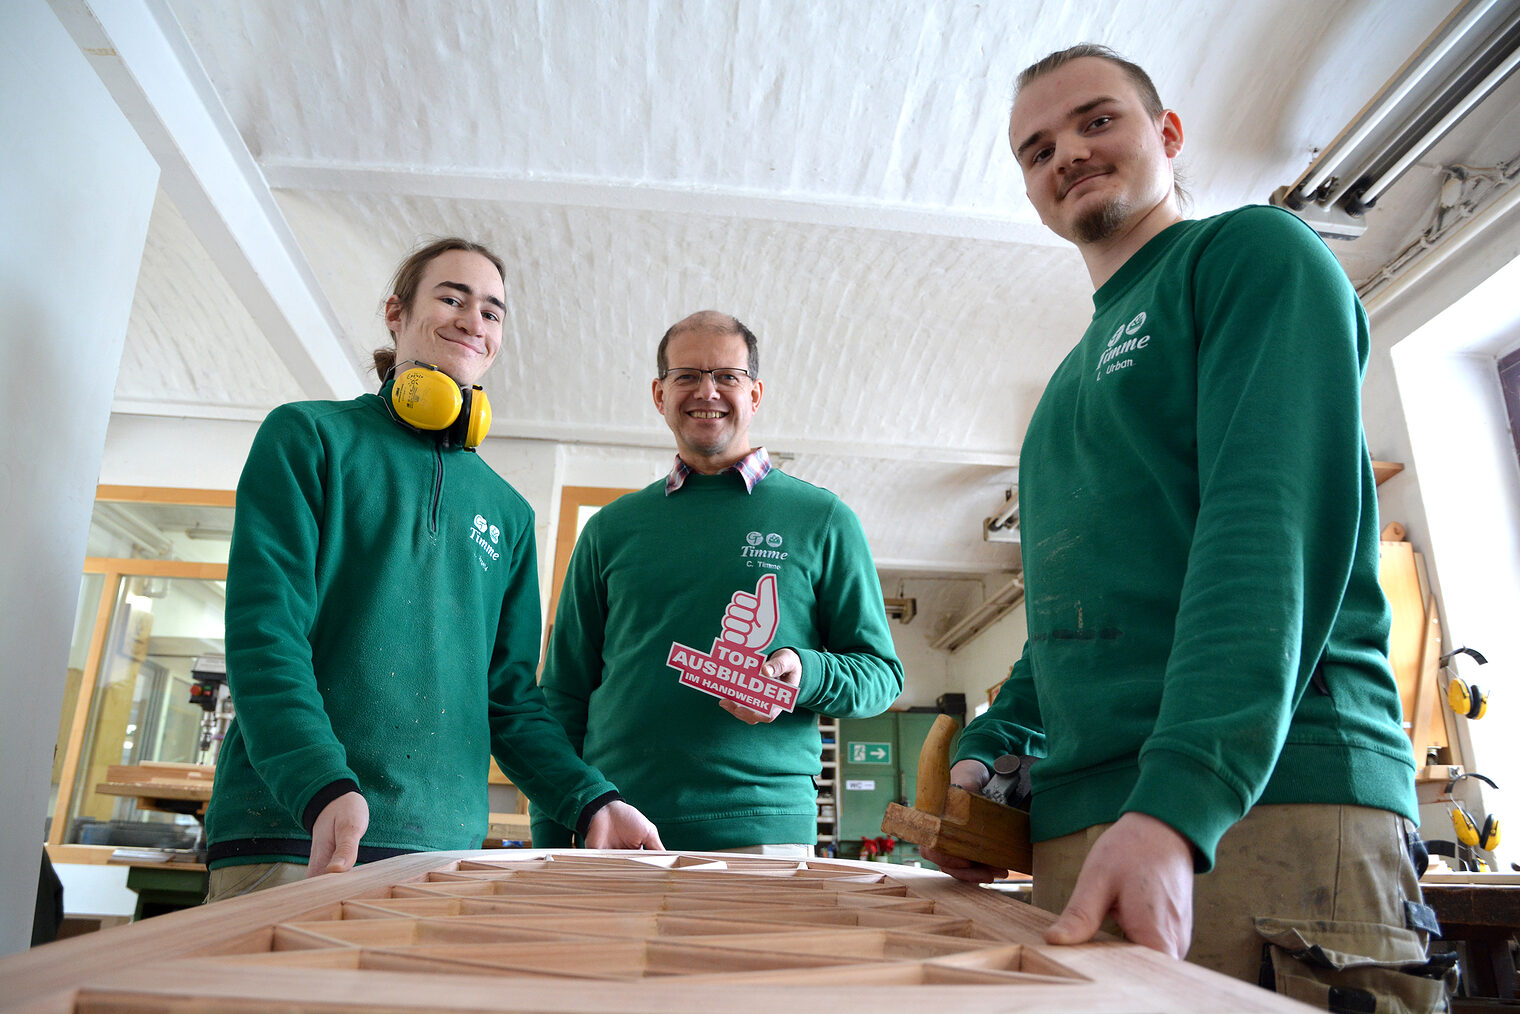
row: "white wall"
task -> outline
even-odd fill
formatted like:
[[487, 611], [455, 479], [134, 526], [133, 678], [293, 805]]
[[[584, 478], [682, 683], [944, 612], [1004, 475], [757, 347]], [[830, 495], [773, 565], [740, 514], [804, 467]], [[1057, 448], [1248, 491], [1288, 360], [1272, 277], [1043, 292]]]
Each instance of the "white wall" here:
[[60, 864], [56, 870], [62, 884], [67, 912], [70, 916], [132, 916], [139, 895], [125, 885], [129, 867], [117, 865]]
[[903, 666], [904, 674], [904, 691], [892, 705], [893, 708], [926, 707], [934, 706], [940, 695], [958, 690], [949, 683], [950, 652], [932, 648], [929, 643], [937, 632], [930, 626], [931, 617], [921, 614], [907, 625], [889, 618], [889, 626], [894, 648]]
[[943, 693], [965, 693], [970, 716], [977, 705], [986, 701], [987, 688], [1003, 680], [1024, 646], [1025, 624], [1022, 603], [953, 654], [930, 644], [970, 610], [981, 604], [988, 592], [1004, 584], [1008, 576], [934, 575], [891, 572], [884, 576], [884, 591], [887, 596], [913, 598], [917, 604], [917, 615], [909, 624], [888, 621], [894, 647], [905, 669], [904, 692], [892, 707], [932, 707]]
[[541, 620], [547, 615], [547, 602], [552, 581], [552, 568], [558, 501], [557, 473], [559, 460], [558, 445], [550, 442], [489, 438], [477, 449], [480, 456], [527, 500], [535, 513], [535, 536], [540, 584]]
[[[1492, 664], [1481, 669], [1464, 657], [1457, 662], [1462, 675], [1492, 691], [1490, 715], [1480, 722], [1452, 719], [1471, 768], [1493, 777], [1505, 789], [1496, 794], [1467, 781], [1465, 798], [1480, 815], [1490, 806], [1500, 813], [1511, 799], [1520, 799], [1520, 696], [1509, 688], [1520, 665], [1520, 637], [1513, 620], [1520, 608], [1520, 477], [1496, 374], [1496, 359], [1520, 342], [1520, 306], [1512, 297], [1520, 283], [1520, 201], [1512, 191], [1478, 222], [1459, 233], [1405, 279], [1369, 300], [1375, 350], [1364, 394], [1366, 424], [1374, 455], [1404, 462], [1408, 469], [1380, 488], [1382, 519], [1403, 521], [1414, 548], [1426, 556], [1442, 622], [1443, 652], [1466, 644], [1483, 652]], [[1423, 805], [1424, 836], [1451, 838], [1446, 805]], [[1498, 850], [1501, 869], [1520, 857], [1520, 843], [1510, 842]], [[1421, 786], [1421, 801], [1430, 804], [1442, 786]]]
[[0, 428], [7, 448], [0, 469], [0, 573], [26, 576], [25, 594], [10, 594], [0, 615], [0, 701], [0, 816], [0, 954], [28, 947], [57, 720], [77, 601], [87, 532], [115, 382], [159, 170], [45, 0], [8, 0], [0, 8], [0, 131], [8, 152], [0, 164], [0, 296], [5, 306], [4, 354], [11, 381], [0, 404]]
[[975, 714], [976, 706], [987, 702], [987, 690], [1007, 677], [1012, 666], [1021, 655], [1027, 635], [1026, 614], [1022, 603], [1000, 619], [990, 628], [950, 657], [950, 681], [957, 690], [966, 693], [969, 713]]
[[99, 477], [102, 484], [140, 485], [234, 490], [258, 427], [258, 422], [196, 419], [115, 414], [111, 415]]
[[[1439, 569], [1445, 653], [1464, 645], [1478, 649], [1491, 663], [1482, 669], [1466, 656], [1454, 660], [1460, 676], [1490, 692], [1490, 713], [1481, 721], [1456, 720], [1470, 743], [1471, 768], [1490, 776], [1502, 787], [1520, 790], [1520, 695], [1512, 689], [1520, 658], [1520, 634], [1514, 619], [1520, 612], [1520, 474], [1497, 374], [1495, 349], [1506, 352], [1520, 343], [1520, 327], [1512, 295], [1520, 284], [1520, 261], [1514, 261], [1398, 345], [1393, 354], [1408, 417], [1413, 456], [1422, 469], [1420, 492], [1429, 526], [1428, 539]], [[1520, 856], [1513, 839], [1495, 850], [1502, 870]], [[1507, 797], [1500, 793], [1482, 801], [1503, 814]]]

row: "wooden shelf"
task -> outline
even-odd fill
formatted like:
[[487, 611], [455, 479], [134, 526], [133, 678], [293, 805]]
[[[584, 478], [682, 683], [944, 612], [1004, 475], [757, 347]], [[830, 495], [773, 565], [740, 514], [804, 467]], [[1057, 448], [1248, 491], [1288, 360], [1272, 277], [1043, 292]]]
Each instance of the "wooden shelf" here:
[[1403, 471], [1405, 467], [1402, 463], [1380, 461], [1374, 460], [1372, 463], [1376, 485], [1381, 486], [1384, 482]]
[[821, 772], [812, 778], [818, 793], [818, 806], [816, 842], [820, 845], [834, 845], [837, 841], [837, 816], [833, 815], [825, 817], [822, 813], [822, 807], [826, 805], [834, 807], [837, 815], [839, 779], [838, 750], [839, 722], [834, 717], [820, 716], [818, 720], [821, 740]]

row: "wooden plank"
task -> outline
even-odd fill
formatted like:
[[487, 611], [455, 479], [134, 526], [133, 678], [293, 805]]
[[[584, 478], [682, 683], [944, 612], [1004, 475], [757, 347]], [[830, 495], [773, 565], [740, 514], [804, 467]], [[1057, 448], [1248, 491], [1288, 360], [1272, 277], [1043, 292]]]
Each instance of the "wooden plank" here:
[[1417, 784], [1430, 783], [1443, 783], [1453, 780], [1463, 773], [1463, 768], [1459, 765], [1427, 765], [1416, 770], [1415, 780]]
[[197, 814], [203, 813], [211, 795], [215, 769], [210, 766], [165, 762], [145, 762], [137, 765], [110, 765], [107, 770], [107, 780], [96, 784], [93, 791], [101, 794], [135, 797], [140, 808], [171, 812], [188, 812], [184, 802], [199, 802], [201, 806], [193, 808]]
[[531, 817], [526, 814], [493, 812], [488, 815], [488, 824], [487, 839], [526, 841], [531, 839]]
[[55, 864], [100, 865], [108, 863], [117, 846], [84, 845], [80, 844], [54, 844], [50, 842], [45, 847], [50, 860]]
[[97, 488], [96, 501], [156, 503], [192, 506], [235, 507], [235, 491], [174, 487], [160, 487], [99, 484]]
[[1404, 730], [1410, 739], [1417, 767], [1426, 766], [1429, 748], [1447, 746], [1449, 742], [1443, 714], [1433, 697], [1422, 706], [1420, 699], [1427, 662], [1428, 619], [1435, 607], [1425, 578], [1423, 557], [1407, 542], [1385, 540], [1380, 543], [1379, 581], [1392, 609], [1389, 661], [1399, 688]]
[[[107, 781], [112, 784], [157, 792], [169, 790], [203, 794], [182, 796], [177, 798], [209, 798], [215, 772], [214, 766], [171, 762], [144, 762], [133, 765], [110, 765], [107, 770]], [[130, 792], [120, 792], [116, 794], [135, 794]]]
[[227, 573], [227, 563], [206, 563], [168, 560], [86, 557], [83, 569], [84, 573], [102, 573], [126, 575], [201, 579], [206, 580], [225, 580]]
[[1513, 931], [1520, 927], [1520, 877], [1508, 883], [1491, 883], [1479, 885], [1471, 883], [1421, 883], [1426, 903], [1434, 908], [1442, 925], [1453, 925], [1503, 927]]
[[[1380, 543], [1379, 582], [1394, 614], [1390, 634], [1389, 660], [1399, 687], [1404, 729], [1413, 742], [1414, 691], [1418, 676], [1425, 626], [1425, 598], [1419, 586], [1412, 545], [1406, 542], [1385, 540]], [[1416, 757], [1417, 765], [1424, 766], [1425, 757]]]
[[[1289, 1012], [1309, 1009], [1270, 993], [1128, 943], [1107, 941], [1060, 948], [1043, 943], [1051, 915], [930, 871], [840, 860], [797, 862], [707, 853], [524, 851], [410, 855], [45, 946], [0, 960], [0, 1011], [138, 1014], [176, 1010], [219, 1014], [252, 1010], [290, 1012], [544, 1011], [703, 1012], [740, 1009], [803, 1012], [956, 1010], [957, 1014], [989, 1014], [994, 1011], [1195, 1012]], [[426, 898], [429, 886], [456, 887], [462, 873], [490, 886], [492, 898], [576, 920], [560, 929], [526, 914], [495, 921], [473, 914], [354, 922], [345, 918], [355, 901], [377, 907]], [[611, 913], [622, 896], [678, 899], [691, 913], [599, 916], [593, 907], [574, 917], [534, 885], [542, 877], [560, 885], [583, 881]], [[766, 923], [741, 933], [703, 932], [702, 927], [753, 922], [740, 912], [766, 912]], [[905, 925], [874, 928], [864, 920], [889, 917]], [[771, 895], [795, 901], [746, 905]], [[832, 912], [860, 924], [817, 919]], [[388, 900], [403, 884], [412, 898]]]
[[1405, 467], [1402, 463], [1379, 461], [1374, 460], [1372, 464], [1375, 480], [1375, 485], [1379, 486], [1389, 479], [1403, 471]]
[[1442, 645], [1440, 622], [1434, 595], [1427, 599], [1427, 614], [1420, 667], [1414, 689], [1411, 732], [1412, 746], [1417, 766], [1423, 766], [1435, 741], [1432, 725], [1433, 710], [1436, 706], [1439, 663]]
[[550, 594], [545, 625], [545, 646], [557, 614], [557, 604], [577, 535], [576, 523], [579, 506], [603, 506], [627, 493], [636, 492], [631, 489], [575, 486], [563, 486], [560, 493], [561, 497], [556, 536]]
[[111, 795], [134, 797], [143, 800], [158, 800], [207, 801], [210, 796], [210, 787], [194, 785], [127, 783], [108, 781], [97, 783], [94, 788], [96, 792]]

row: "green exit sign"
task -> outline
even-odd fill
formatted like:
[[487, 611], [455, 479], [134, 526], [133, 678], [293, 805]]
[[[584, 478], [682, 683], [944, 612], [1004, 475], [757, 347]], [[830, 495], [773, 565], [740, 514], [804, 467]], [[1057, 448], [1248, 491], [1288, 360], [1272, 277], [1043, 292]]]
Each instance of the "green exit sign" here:
[[892, 763], [891, 754], [891, 744], [880, 742], [850, 742], [848, 753], [848, 762], [856, 764], [879, 764], [888, 765]]

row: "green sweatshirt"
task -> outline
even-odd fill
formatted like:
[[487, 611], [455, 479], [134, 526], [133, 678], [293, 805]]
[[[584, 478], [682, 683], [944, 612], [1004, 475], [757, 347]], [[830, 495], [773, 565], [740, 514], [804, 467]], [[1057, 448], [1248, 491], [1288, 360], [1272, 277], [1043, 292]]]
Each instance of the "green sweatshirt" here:
[[964, 733], [957, 757], [990, 761], [1005, 751], [1045, 754], [1033, 769], [1032, 832], [1036, 840], [1055, 838], [1135, 810], [1161, 819], [1192, 841], [1205, 872], [1221, 835], [1255, 803], [1359, 803], [1417, 819], [1410, 743], [1402, 733], [1399, 696], [1386, 659], [1390, 612], [1378, 583], [1379, 534], [1374, 480], [1361, 426], [1360, 385], [1370, 346], [1365, 313], [1336, 260], [1304, 223], [1277, 208], [1249, 207], [1208, 219], [1174, 224], [1149, 242], [1095, 293], [1091, 326], [1052, 378], [1032, 418], [1021, 453], [1020, 500], [1029, 641], [992, 708]]
[[[576, 545], [558, 608], [542, 680], [545, 698], [587, 761], [614, 776], [625, 798], [654, 822], [667, 848], [714, 849], [750, 844], [812, 842], [816, 837], [816, 788], [811, 778], [821, 771], [817, 714], [859, 718], [883, 712], [902, 691], [902, 672], [889, 635], [880, 586], [862, 528], [853, 512], [832, 494], [774, 469], [748, 494], [739, 474], [692, 475], [668, 498], [662, 480], [613, 502], [591, 517]], [[722, 629], [725, 612], [736, 592], [752, 593], [765, 575], [776, 576], [778, 624], [762, 655], [790, 646], [802, 660], [802, 678], [796, 708], [770, 723], [749, 726], [720, 708], [717, 698], [682, 684], [678, 670], [667, 665], [674, 642], [707, 652]], [[534, 808], [534, 845], [568, 844], [564, 821]]]
[[371, 818], [360, 852], [361, 862], [405, 851], [480, 847], [487, 827], [487, 773], [490, 754], [539, 808], [573, 824], [585, 806], [613, 787], [579, 760], [545, 706], [534, 680], [541, 626], [532, 510], [478, 455], [394, 421], [383, 398], [367, 394], [351, 402], [303, 402], [277, 407], [260, 427], [239, 483], [226, 596], [226, 653], [236, 717], [221, 748], [206, 822], [212, 867], [281, 860], [305, 862], [310, 853], [310, 828], [322, 804], [353, 787], [367, 800]]

